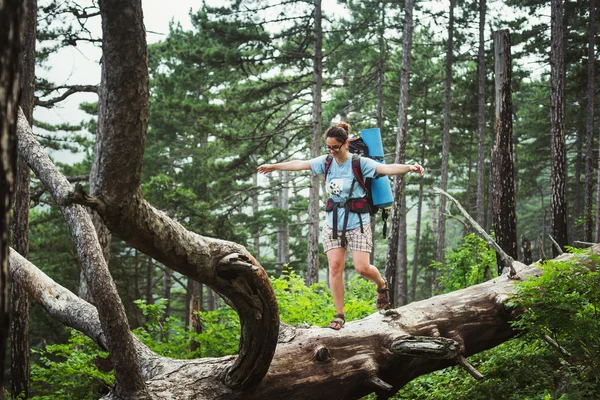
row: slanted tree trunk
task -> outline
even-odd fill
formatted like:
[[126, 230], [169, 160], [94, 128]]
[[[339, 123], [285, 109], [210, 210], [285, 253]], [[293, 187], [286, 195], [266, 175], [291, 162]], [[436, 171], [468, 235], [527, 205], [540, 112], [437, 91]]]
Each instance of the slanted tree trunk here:
[[[321, 101], [322, 91], [322, 17], [321, 0], [315, 0], [314, 5], [314, 44], [312, 93], [313, 99], [312, 128], [311, 151], [311, 159], [320, 155], [321, 146], [322, 124], [322, 103]], [[308, 261], [305, 279], [306, 284], [310, 286], [312, 284], [318, 282], [319, 258], [319, 245], [318, 241], [319, 233], [319, 214], [320, 210], [319, 197], [320, 178], [314, 174], [311, 174], [311, 183], [309, 193], [309, 204], [308, 217], [309, 221], [308, 244]]]
[[485, 127], [485, 79], [486, 75], [485, 64], [485, 39], [484, 35], [485, 29], [486, 0], [479, 0], [479, 36], [478, 59], [477, 73], [478, 77], [478, 147], [477, 172], [477, 188], [476, 211], [476, 220], [480, 225], [484, 226], [485, 182], [485, 156], [486, 152]]
[[[448, 174], [450, 139], [450, 129], [451, 119], [450, 114], [452, 78], [453, 72], [453, 42], [454, 16], [455, 0], [450, 0], [449, 11], [449, 16], [448, 35], [446, 57], [446, 74], [444, 94], [444, 120], [442, 150], [441, 177], [440, 187], [443, 191], [447, 191]], [[446, 199], [442, 196], [439, 203], [438, 223], [437, 234], [437, 244], [436, 261], [444, 264], [445, 260], [445, 217]]]
[[[29, 397], [29, 377], [30, 373], [29, 358], [30, 351], [29, 338], [29, 295], [15, 282], [11, 286], [11, 395], [14, 399], [18, 396]], [[21, 95], [20, 104], [30, 125], [33, 125], [33, 112], [35, 97], [36, 34], [37, 30], [37, 0], [26, 0], [27, 12], [23, 35], [23, 57], [21, 83]], [[30, 171], [25, 161], [18, 155], [17, 160], [17, 170], [14, 189], [15, 193], [13, 211], [11, 246], [24, 257], [28, 257], [29, 249], [29, 240], [28, 236], [29, 226], [30, 180]]]
[[[393, 306], [398, 298], [397, 287], [401, 292], [402, 304], [406, 304], [407, 294], [407, 277], [406, 234], [404, 182], [404, 175], [399, 175], [394, 178], [393, 191], [394, 203], [392, 208], [390, 230], [386, 260], [385, 276], [390, 286], [390, 297]], [[395, 155], [394, 163], [405, 163], [406, 147], [408, 100], [410, 78], [413, 26], [413, 0], [407, 0], [405, 7], [401, 77]], [[398, 269], [399, 257], [402, 257], [400, 264], [402, 268]]]
[[[514, 259], [518, 259], [518, 250], [516, 226], [516, 214], [514, 184], [513, 148], [512, 137], [512, 102], [510, 36], [508, 30], [494, 32], [496, 99], [496, 142], [492, 152], [492, 182], [494, 218], [494, 231], [496, 235], [496, 241], [503, 250]], [[498, 274], [503, 273], [508, 266], [498, 255]]]
[[[551, 72], [551, 103], [552, 165], [551, 179], [552, 195], [551, 203], [552, 221], [552, 236], [564, 252], [568, 243], [567, 224], [566, 181], [566, 161], [564, 116], [565, 104], [565, 73], [564, 50], [564, 0], [552, 0], [551, 9], [551, 52], [550, 56]], [[556, 257], [560, 251], [553, 246], [553, 253]]]
[[8, 255], [10, 236], [10, 209], [12, 204], [16, 170], [16, 131], [17, 111], [20, 93], [20, 75], [22, 34], [26, 13], [26, 2], [15, 0], [6, 0], [0, 7], [0, 304], [0, 399], [5, 399], [4, 382], [4, 370], [6, 351], [6, 342], [9, 334], [10, 322], [8, 271]]

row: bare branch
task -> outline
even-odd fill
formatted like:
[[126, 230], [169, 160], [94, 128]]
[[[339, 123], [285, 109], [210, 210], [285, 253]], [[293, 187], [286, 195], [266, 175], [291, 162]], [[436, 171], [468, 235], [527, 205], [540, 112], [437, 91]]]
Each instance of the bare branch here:
[[509, 273], [511, 277], [516, 275], [516, 272], [513, 266], [515, 260], [507, 254], [503, 250], [468, 213], [456, 199], [452, 196], [443, 190], [439, 188], [433, 188], [433, 192], [443, 195], [452, 201], [463, 214], [465, 217], [471, 224], [477, 233], [478, 233], [490, 244], [510, 268], [510, 272]]
[[96, 307], [84, 301], [67, 289], [58, 284], [12, 248], [10, 248], [9, 271], [13, 280], [21, 285], [37, 303], [41, 305], [51, 316], [65, 325], [81, 332], [88, 336], [102, 348], [108, 350], [106, 339], [101, 327]]
[[98, 87], [91, 85], [76, 85], [72, 86], [67, 87], [63, 86], [55, 88], [55, 90], [66, 88], [69, 88], [63, 94], [55, 98], [48, 100], [40, 100], [38, 96], [35, 99], [35, 105], [43, 107], [51, 107], [60, 102], [64, 100], [70, 96], [77, 93], [87, 92], [92, 93], [98, 93]]

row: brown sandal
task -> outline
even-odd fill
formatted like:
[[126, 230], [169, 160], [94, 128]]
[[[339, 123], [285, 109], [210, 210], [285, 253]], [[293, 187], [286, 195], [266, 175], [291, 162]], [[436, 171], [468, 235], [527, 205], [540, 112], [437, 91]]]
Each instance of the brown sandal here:
[[345, 323], [345, 315], [343, 314], [335, 314], [334, 319], [330, 321], [329, 328], [336, 330], [339, 330], [344, 327]]
[[378, 310], [386, 310], [391, 308], [389, 293], [389, 289], [387, 280], [384, 277], [385, 287], [382, 289], [377, 288], [377, 293], [379, 294], [383, 294], [384, 296], [385, 297], [381, 297], [377, 296], [376, 301], [376, 305]]

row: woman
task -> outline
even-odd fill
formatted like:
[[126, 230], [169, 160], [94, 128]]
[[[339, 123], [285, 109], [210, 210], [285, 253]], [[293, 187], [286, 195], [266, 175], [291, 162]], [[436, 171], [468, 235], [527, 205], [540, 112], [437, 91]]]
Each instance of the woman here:
[[[381, 275], [377, 268], [370, 264], [370, 255], [373, 244], [370, 226], [370, 213], [350, 213], [345, 221], [346, 208], [338, 208], [336, 212], [326, 211], [326, 223], [322, 231], [323, 248], [328, 258], [330, 286], [337, 314], [330, 323], [329, 327], [338, 331], [345, 325], [344, 304], [344, 289], [343, 274], [347, 250], [351, 250], [354, 266], [359, 275], [377, 284], [377, 309], [387, 309], [390, 305], [389, 293], [387, 282]], [[335, 204], [343, 204], [347, 199], [365, 197], [364, 188], [356, 184], [352, 166], [352, 158], [349, 152], [349, 139], [350, 125], [342, 122], [329, 128], [326, 133], [326, 149], [333, 158], [326, 177], [326, 188]], [[398, 175], [413, 172], [423, 175], [424, 169], [421, 165], [381, 164], [363, 156], [360, 160], [360, 167], [364, 178], [372, 178], [376, 175]], [[316, 174], [325, 174], [327, 154], [310, 160], [296, 160], [274, 164], [265, 164], [258, 167], [258, 172], [265, 174], [277, 170], [292, 171], [311, 170]], [[333, 227], [346, 227], [345, 232], [333, 232]], [[337, 221], [332, 220], [337, 213]]]

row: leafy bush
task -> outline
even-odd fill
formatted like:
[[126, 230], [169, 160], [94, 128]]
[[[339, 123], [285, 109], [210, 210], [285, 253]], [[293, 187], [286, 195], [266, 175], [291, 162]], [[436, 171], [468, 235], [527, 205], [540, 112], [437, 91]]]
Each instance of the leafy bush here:
[[497, 276], [496, 257], [495, 251], [489, 246], [485, 240], [474, 234], [471, 234], [464, 237], [458, 247], [447, 252], [445, 266], [438, 262], [432, 263], [432, 266], [439, 271], [438, 275], [439, 285], [441, 289], [441, 293], [446, 293], [450, 292], [484, 282], [487, 279]]
[[72, 330], [68, 343], [48, 345], [42, 350], [33, 350], [34, 354], [39, 354], [39, 360], [31, 365], [31, 386], [32, 400], [52, 400], [61, 399], [80, 400], [97, 398], [108, 392], [109, 388], [114, 384], [114, 377], [112, 372], [101, 372], [95, 363], [107, 357], [108, 353], [100, 350], [93, 341], [77, 331]]
[[[162, 322], [167, 299], [157, 299], [154, 304], [147, 304], [143, 299], [135, 302], [141, 309], [147, 320], [146, 324], [142, 327], [135, 329], [134, 333], [153, 351], [163, 356], [182, 359], [209, 357], [216, 357], [226, 355], [235, 354], [238, 349], [240, 327], [238, 314], [228, 307], [214, 311], [198, 313], [203, 328], [201, 333], [197, 333], [185, 328], [178, 318], [168, 317]], [[193, 341], [197, 346], [191, 346]]]
[[519, 320], [514, 323], [515, 327], [540, 335], [547, 335], [557, 343], [560, 348], [556, 347], [557, 354], [563, 358], [565, 364], [568, 368], [561, 370], [562, 392], [569, 393], [575, 389], [581, 394], [597, 397], [600, 391], [600, 275], [597, 270], [600, 263], [600, 258], [586, 250], [569, 249], [577, 256], [571, 261], [548, 261], [540, 266], [543, 270], [543, 274], [540, 278], [519, 283], [517, 294], [514, 298], [512, 305], [524, 309], [524, 313]]
[[482, 381], [476, 381], [464, 368], [457, 366], [452, 367], [419, 377], [405, 386], [394, 398], [400, 399], [437, 399], [444, 400], [467, 399], [474, 400], [507, 399], [515, 400], [528, 399], [545, 399], [549, 388], [553, 388], [553, 369], [557, 363], [556, 358], [545, 344], [532, 335], [527, 337], [512, 340], [487, 351], [472, 356], [468, 359], [486, 378]]
[[[281, 320], [292, 325], [306, 324], [310, 325], [323, 326], [327, 325], [336, 312], [330, 290], [321, 282], [314, 284], [310, 287], [306, 287], [302, 278], [293, 271], [271, 281], [278, 301], [280, 316]], [[376, 311], [375, 306], [375, 285], [355, 274], [348, 282], [345, 294], [345, 313], [347, 321], [362, 318]]]

